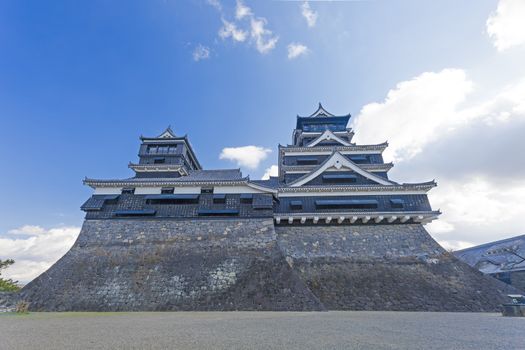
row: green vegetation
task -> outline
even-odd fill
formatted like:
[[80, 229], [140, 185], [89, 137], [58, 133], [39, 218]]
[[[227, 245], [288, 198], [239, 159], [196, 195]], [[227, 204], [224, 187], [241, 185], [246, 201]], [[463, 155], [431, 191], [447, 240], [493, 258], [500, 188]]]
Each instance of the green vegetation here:
[[17, 284], [17, 281], [14, 281], [10, 279], [7, 279], [1, 278], [1, 273], [3, 269], [5, 269], [11, 265], [15, 263], [15, 261], [11, 259], [6, 259], [8, 260], [0, 260], [0, 292], [15, 292], [21, 289], [20, 288]]
[[25, 301], [21, 301], [17, 303], [16, 308], [16, 312], [20, 314], [27, 314], [29, 309], [29, 303]]

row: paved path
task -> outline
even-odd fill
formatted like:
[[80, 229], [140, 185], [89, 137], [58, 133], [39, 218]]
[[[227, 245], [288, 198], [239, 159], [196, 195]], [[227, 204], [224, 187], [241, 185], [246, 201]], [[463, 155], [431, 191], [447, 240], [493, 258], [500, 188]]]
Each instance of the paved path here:
[[472, 313], [373, 312], [219, 312], [167, 312], [163, 313], [33, 313], [28, 315], [0, 314], [0, 350], [19, 349], [198, 349], [476, 349], [525, 349], [525, 318], [504, 318], [496, 314]]

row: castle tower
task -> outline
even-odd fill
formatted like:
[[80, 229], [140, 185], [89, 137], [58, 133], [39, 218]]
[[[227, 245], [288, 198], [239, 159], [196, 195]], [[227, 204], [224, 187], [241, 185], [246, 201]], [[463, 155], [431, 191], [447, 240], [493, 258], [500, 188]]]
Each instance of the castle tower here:
[[381, 155], [387, 146], [387, 142], [376, 145], [357, 145], [351, 142], [354, 133], [347, 125], [351, 115], [336, 116], [328, 112], [319, 104], [318, 110], [308, 117], [297, 117], [297, 124], [292, 137], [293, 145], [279, 147], [279, 203], [276, 209], [276, 221], [278, 225], [284, 220], [290, 223], [296, 222], [312, 224], [337, 222], [339, 224], [403, 224], [426, 223], [436, 219], [440, 212], [431, 209], [426, 193], [437, 184], [433, 181], [414, 184], [399, 184], [388, 179], [387, 173], [393, 167], [392, 163], [385, 164]]
[[145, 137], [141, 136], [142, 143], [139, 150], [139, 164], [131, 163], [128, 166], [135, 171], [137, 177], [153, 177], [157, 178], [170, 177], [178, 177], [188, 175], [191, 171], [200, 170], [202, 169], [190, 144], [187, 136], [177, 137], [169, 126], [163, 133], [156, 137]]

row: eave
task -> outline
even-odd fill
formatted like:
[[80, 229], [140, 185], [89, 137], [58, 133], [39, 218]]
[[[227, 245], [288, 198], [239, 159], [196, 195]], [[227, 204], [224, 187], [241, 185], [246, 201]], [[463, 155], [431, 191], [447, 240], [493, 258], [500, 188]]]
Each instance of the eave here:
[[136, 172], [177, 172], [183, 176], [188, 175], [186, 168], [180, 165], [176, 164], [139, 164], [129, 163], [127, 166]]
[[362, 224], [373, 223], [378, 224], [382, 223], [395, 224], [401, 224], [406, 223], [412, 220], [412, 222], [425, 224], [437, 219], [441, 212], [439, 211], [425, 211], [403, 212], [357, 212], [347, 211], [342, 212], [290, 213], [274, 213], [274, 219], [277, 224], [290, 224], [299, 223], [304, 224], [308, 223], [319, 224], [328, 224], [332, 223], [345, 224]]
[[336, 151], [346, 154], [350, 153], [357, 154], [361, 152], [366, 152], [373, 151], [373, 153], [381, 153], [388, 147], [388, 143], [384, 141], [384, 143], [372, 145], [361, 145], [339, 146], [319, 146], [313, 147], [285, 146], [279, 145], [279, 150], [285, 154], [288, 153], [323, 153], [330, 154]]
[[311, 186], [289, 187], [282, 187], [278, 188], [278, 193], [309, 193], [332, 192], [342, 192], [350, 194], [354, 192], [403, 192], [418, 191], [427, 192], [438, 185], [434, 180], [429, 182], [410, 184], [380, 185], [360, 185], [338, 186]]
[[249, 182], [249, 178], [244, 178], [237, 180], [219, 180], [197, 181], [176, 181], [181, 178], [167, 179], [153, 179], [149, 180], [137, 179], [120, 179], [122, 180], [114, 179], [107, 180], [101, 179], [93, 179], [85, 178], [83, 181], [84, 185], [90, 186], [91, 188], [116, 187], [126, 187], [130, 186], [137, 187], [177, 187], [212, 186], [247, 186], [268, 193], [277, 194], [277, 190]]

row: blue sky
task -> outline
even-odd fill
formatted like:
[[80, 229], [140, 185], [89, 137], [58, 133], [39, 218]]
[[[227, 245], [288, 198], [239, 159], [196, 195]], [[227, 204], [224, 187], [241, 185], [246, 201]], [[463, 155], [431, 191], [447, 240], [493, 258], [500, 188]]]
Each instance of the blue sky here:
[[[518, 0], [434, 1], [254, 1], [198, 0], [176, 1], [44, 1], [0, 1], [0, 163], [3, 169], [0, 176], [0, 245], [30, 244], [26, 240], [68, 227], [67, 238], [82, 224], [83, 213], [78, 208], [92, 192], [80, 182], [86, 176], [97, 178], [131, 177], [127, 162], [136, 160], [140, 135], [158, 135], [169, 124], [177, 134], [188, 134], [204, 168], [242, 167], [243, 172], [258, 180], [277, 160], [277, 145], [289, 143], [297, 114], [306, 115], [314, 111], [319, 100], [333, 114], [353, 113], [359, 143], [391, 142], [391, 158], [397, 165], [392, 174], [397, 181], [425, 181], [435, 177], [443, 188], [431, 201], [451, 213], [468, 212], [471, 203], [481, 203], [477, 195], [497, 204], [495, 209], [507, 213], [506, 204], [525, 188], [521, 179], [525, 168], [514, 147], [522, 147], [518, 131], [525, 131], [521, 101], [525, 38], [515, 17], [525, 13]], [[515, 212], [502, 223], [500, 215], [488, 223], [475, 221], [482, 209], [470, 214], [474, 222], [464, 227], [460, 217], [444, 212], [442, 223], [433, 233], [436, 239], [457, 247], [524, 232], [512, 220], [523, 213]], [[465, 140], [476, 140], [475, 135], [486, 135], [497, 129], [493, 142], [511, 143], [513, 157], [504, 155], [509, 148], [501, 147], [499, 171], [486, 161], [498, 156], [478, 157], [479, 162], [458, 171], [457, 161], [443, 158], [449, 146], [457, 152], [477, 146], [462, 144]], [[251, 146], [272, 150], [253, 167], [219, 157], [223, 149]], [[497, 193], [511, 193], [497, 200], [491, 193], [497, 177], [515, 174]], [[451, 194], [460, 193], [467, 192], [451, 204]], [[463, 200], [474, 192], [471, 202]], [[421, 109], [413, 107], [426, 100]]]

